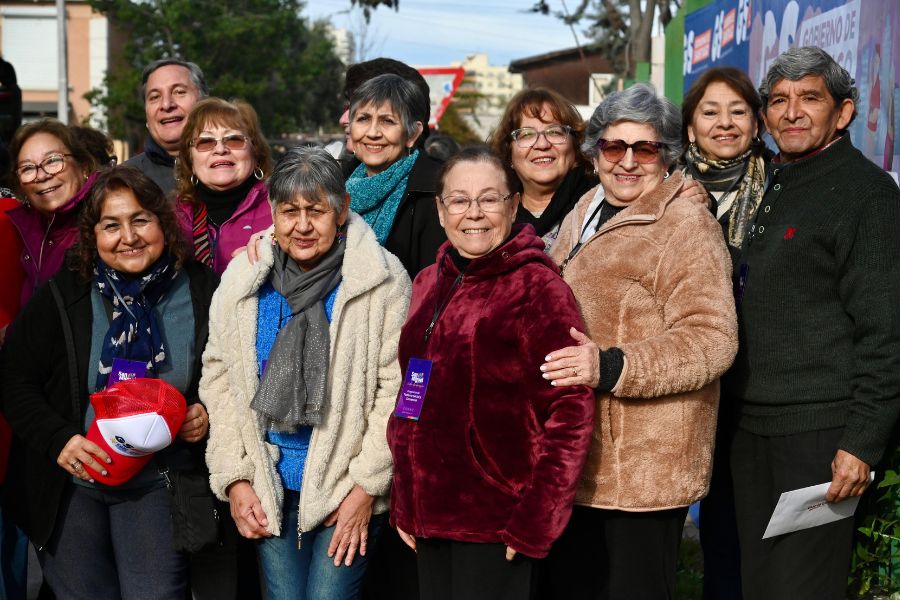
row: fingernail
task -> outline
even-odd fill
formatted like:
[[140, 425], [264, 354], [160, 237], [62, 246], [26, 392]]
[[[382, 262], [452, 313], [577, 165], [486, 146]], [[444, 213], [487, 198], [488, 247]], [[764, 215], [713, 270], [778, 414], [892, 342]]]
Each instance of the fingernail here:
[[104, 476], [108, 476], [108, 472], [105, 470], [103, 470], [101, 471]]
[[541, 376], [545, 379], [549, 379], [550, 377], [551, 376], [547, 373], [545, 373]]
[[106, 460], [105, 458], [105, 462], [108, 464], [111, 464], [112, 462], [111, 458], [107, 458]]
[[547, 370], [547, 365], [541, 365], [540, 368], [541, 371], [543, 372]]
[[95, 480], [93, 478], [89, 478], [88, 481], [93, 484], [94, 482], [95, 484]]
[[545, 358], [545, 361], [549, 361], [548, 362], [552, 360], [551, 355], [547, 355]]
[[557, 382], [555, 381], [551, 381], [551, 385], [553, 386], [557, 386]]

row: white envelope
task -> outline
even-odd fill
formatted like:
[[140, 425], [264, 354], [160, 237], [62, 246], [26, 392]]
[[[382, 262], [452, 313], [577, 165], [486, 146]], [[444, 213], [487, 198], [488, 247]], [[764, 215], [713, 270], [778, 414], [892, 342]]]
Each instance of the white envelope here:
[[[848, 498], [840, 502], [832, 503], [825, 501], [825, 495], [831, 482], [821, 484], [782, 493], [774, 510], [764, 534], [763, 539], [825, 524], [853, 516], [859, 502], [860, 496]], [[869, 484], [873, 481], [875, 474], [870, 471]]]

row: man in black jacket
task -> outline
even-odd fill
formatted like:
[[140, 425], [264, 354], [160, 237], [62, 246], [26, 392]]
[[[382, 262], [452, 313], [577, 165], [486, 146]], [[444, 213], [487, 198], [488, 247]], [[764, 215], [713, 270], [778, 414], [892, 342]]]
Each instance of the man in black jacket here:
[[124, 164], [137, 168], [149, 177], [168, 194], [175, 189], [174, 167], [178, 152], [179, 140], [190, 110], [197, 101], [208, 96], [209, 92], [202, 70], [194, 63], [172, 58], [165, 58], [150, 63], [143, 69], [141, 92], [144, 103], [148, 137], [145, 142], [144, 152], [129, 159]]
[[741, 552], [744, 599], [836, 599], [845, 597], [853, 534], [853, 518], [766, 539], [761, 539], [780, 493], [830, 481], [825, 499], [836, 503], [864, 493], [872, 466], [881, 459], [900, 412], [900, 227], [900, 191], [890, 177], [855, 149], [846, 131], [855, 116], [858, 93], [849, 74], [820, 48], [793, 48], [776, 58], [761, 85], [765, 125], [780, 149], [768, 175], [766, 193], [742, 248], [736, 293], [741, 343], [734, 367], [723, 381], [723, 402], [738, 402], [740, 419], [731, 454]]

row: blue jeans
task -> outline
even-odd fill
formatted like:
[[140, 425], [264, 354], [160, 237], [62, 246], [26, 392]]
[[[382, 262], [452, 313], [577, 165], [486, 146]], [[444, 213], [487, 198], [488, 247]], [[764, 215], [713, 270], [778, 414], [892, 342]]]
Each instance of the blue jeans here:
[[298, 523], [299, 492], [285, 490], [281, 535], [261, 540], [258, 547], [268, 600], [354, 600], [359, 597], [370, 551], [378, 532], [385, 520], [386, 514], [372, 516], [369, 525], [369, 548], [366, 556], [356, 555], [351, 566], [334, 566], [333, 559], [326, 554], [335, 528], [321, 525], [310, 531], [302, 533], [302, 548], [298, 549], [297, 531]]
[[180, 600], [186, 595], [188, 578], [186, 557], [175, 551], [173, 544], [169, 493], [163, 485], [149, 489], [125, 490], [103, 490], [70, 484], [70, 492], [61, 507], [50, 543], [38, 556], [45, 577], [57, 598], [93, 600], [117, 599]]
[[6, 513], [0, 511], [0, 598], [7, 600], [25, 600], [26, 596], [28, 540], [16, 526]]

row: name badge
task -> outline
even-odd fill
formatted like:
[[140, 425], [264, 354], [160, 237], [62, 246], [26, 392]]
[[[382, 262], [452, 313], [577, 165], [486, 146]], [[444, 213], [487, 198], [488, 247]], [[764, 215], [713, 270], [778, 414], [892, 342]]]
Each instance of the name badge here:
[[419, 420], [427, 389], [432, 367], [432, 360], [412, 358], [409, 363], [399, 395], [397, 405], [394, 413], [396, 417], [411, 420]]
[[115, 358], [112, 362], [108, 385], [110, 386], [116, 383], [133, 379], [142, 378], [146, 377], [147, 367], [146, 362], [119, 358]]

